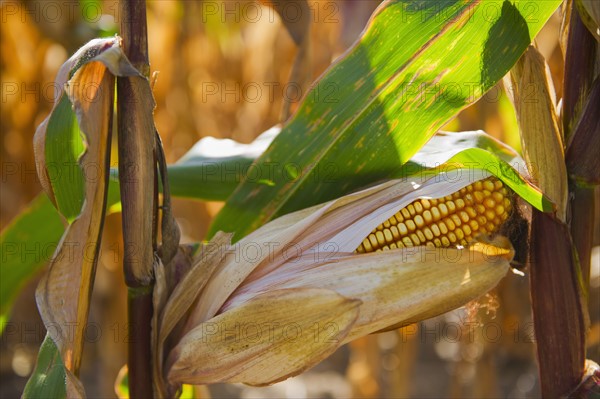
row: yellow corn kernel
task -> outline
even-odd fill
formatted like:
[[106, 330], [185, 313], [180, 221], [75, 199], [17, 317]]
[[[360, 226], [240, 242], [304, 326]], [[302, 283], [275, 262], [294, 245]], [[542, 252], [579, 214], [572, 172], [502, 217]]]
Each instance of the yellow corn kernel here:
[[366, 253], [378, 251], [416, 246], [427, 246], [444, 247], [460, 245], [467, 245], [479, 234], [492, 234], [498, 231], [499, 227], [506, 222], [512, 210], [512, 192], [499, 180], [494, 177], [490, 177], [481, 181], [476, 182], [448, 196], [435, 199], [419, 199], [402, 209], [371, 232], [355, 251], [359, 253]]

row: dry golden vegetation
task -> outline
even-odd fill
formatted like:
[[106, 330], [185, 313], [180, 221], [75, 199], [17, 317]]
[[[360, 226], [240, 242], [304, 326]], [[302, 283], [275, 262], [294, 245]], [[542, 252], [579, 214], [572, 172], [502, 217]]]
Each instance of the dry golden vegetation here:
[[[509, 273], [497, 288], [476, 304], [409, 327], [356, 340], [308, 373], [268, 388], [219, 385], [209, 387], [214, 397], [401, 397], [449, 396], [454, 397], [539, 397], [527, 277]], [[151, 69], [158, 72], [153, 88], [156, 101], [155, 121], [163, 141], [168, 163], [176, 162], [196, 141], [208, 135], [247, 143], [278, 122], [284, 96], [298, 100], [298, 86], [288, 80], [297, 48], [273, 10], [247, 2], [215, 2], [220, 11], [207, 16], [206, 2], [163, 0], [148, 2], [148, 38]], [[32, 141], [36, 126], [47, 116], [52, 104], [53, 81], [59, 67], [76, 49], [91, 38], [119, 29], [116, 1], [82, 2], [101, 5], [101, 14], [89, 7], [89, 21], [82, 17], [81, 7], [65, 1], [2, 2], [0, 31], [2, 96], [1, 121], [2, 190], [0, 224], [3, 228], [42, 190], [35, 173]], [[96, 279], [90, 322], [96, 328], [88, 330], [81, 376], [90, 397], [114, 397], [113, 383], [125, 362], [128, 333], [126, 326], [126, 292], [121, 267], [122, 243], [120, 215], [111, 215], [107, 220]], [[21, 391], [34, 365], [37, 349], [46, 334], [34, 302], [35, 279], [21, 293], [12, 312], [11, 326], [2, 336], [0, 369], [2, 397], [13, 397]], [[321, 1], [310, 1], [315, 17], [312, 22], [310, 56], [312, 76], [317, 77], [356, 39], [377, 3], [373, 1]], [[482, 129], [517, 149], [520, 145], [514, 112], [501, 84], [447, 126], [448, 130]], [[182, 231], [182, 242], [202, 241], [212, 218], [222, 203], [174, 199], [174, 213]], [[537, 38], [538, 47], [550, 64], [554, 82], [562, 82], [562, 57], [558, 42], [560, 19], [556, 14]], [[599, 251], [597, 246], [590, 296], [592, 327], [588, 340], [588, 358], [600, 362], [600, 276], [598, 272]], [[232, 7], [233, 13], [222, 12], [221, 7]], [[113, 166], [117, 163], [114, 139]], [[561, 85], [557, 83], [557, 97], [561, 97]]]

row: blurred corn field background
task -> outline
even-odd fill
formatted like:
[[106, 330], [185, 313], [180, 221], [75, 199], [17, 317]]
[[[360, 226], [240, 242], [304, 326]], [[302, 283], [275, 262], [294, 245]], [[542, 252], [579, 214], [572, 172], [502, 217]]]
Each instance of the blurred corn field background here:
[[[148, 1], [148, 36], [151, 70], [160, 72], [153, 85], [157, 105], [154, 118], [163, 141], [168, 163], [176, 162], [198, 139], [209, 136], [249, 143], [262, 132], [278, 123], [284, 98], [297, 103], [302, 93], [299, 83], [287, 81], [298, 49], [275, 11], [254, 1]], [[509, 274], [492, 293], [471, 306], [416, 325], [359, 339], [305, 374], [270, 387], [256, 388], [239, 385], [216, 385], [209, 388], [212, 397], [367, 397], [539, 397], [527, 274]], [[2, 167], [0, 226], [4, 228], [42, 189], [36, 177], [32, 140], [35, 129], [52, 107], [53, 81], [60, 65], [85, 42], [97, 36], [112, 36], [118, 31], [117, 1], [40, 1], [2, 1], [1, 6], [0, 44]], [[126, 323], [126, 289], [121, 268], [122, 242], [120, 216], [114, 214], [107, 219], [93, 297], [81, 376], [90, 397], [115, 397], [114, 382], [126, 360], [128, 333]], [[18, 397], [35, 365], [37, 350], [46, 333], [33, 299], [37, 278], [22, 290], [0, 341], [0, 397]], [[378, 2], [373, 0], [321, 1], [308, 1], [312, 11], [309, 57], [313, 79], [320, 75], [358, 36]], [[446, 130], [467, 130], [482, 129], [517, 149], [521, 146], [514, 111], [501, 84], [447, 126]], [[182, 242], [201, 241], [222, 203], [174, 199], [174, 212], [182, 231]], [[558, 99], [561, 95], [564, 60], [559, 46], [560, 16], [557, 12], [538, 36], [535, 43], [550, 65]], [[588, 358], [600, 363], [600, 236], [595, 234], [590, 299], [591, 328], [588, 338]], [[32, 242], [26, 256], [52, 256]], [[116, 140], [112, 154], [116, 157]], [[596, 234], [600, 228], [596, 219]]]

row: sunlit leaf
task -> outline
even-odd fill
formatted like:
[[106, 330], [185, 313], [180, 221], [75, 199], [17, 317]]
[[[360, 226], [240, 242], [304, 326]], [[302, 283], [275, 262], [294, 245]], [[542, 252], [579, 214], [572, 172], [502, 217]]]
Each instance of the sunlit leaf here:
[[[236, 240], [277, 216], [334, 198], [392, 175], [419, 150], [438, 129], [460, 111], [478, 99], [507, 73], [560, 3], [556, 0], [528, 3], [505, 1], [451, 1], [429, 2], [386, 1], [378, 8], [360, 40], [321, 77], [272, 146], [254, 164], [248, 173], [261, 178], [246, 179], [231, 196], [211, 227], [210, 234], [220, 230], [236, 233]], [[288, 164], [297, 171], [297, 177], [288, 175]], [[342, 181], [339, 176], [355, 174], [351, 181]]]

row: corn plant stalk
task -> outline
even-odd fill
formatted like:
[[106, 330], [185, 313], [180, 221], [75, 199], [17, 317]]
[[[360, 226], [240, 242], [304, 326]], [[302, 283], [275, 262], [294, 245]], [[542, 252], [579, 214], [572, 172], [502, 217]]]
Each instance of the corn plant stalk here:
[[[540, 168], [539, 183], [543, 192], [553, 198], [557, 208], [554, 216], [533, 209], [532, 228], [531, 274], [530, 283], [541, 387], [543, 397], [562, 397], [569, 394], [580, 382], [584, 374], [587, 309], [584, 299], [586, 290], [581, 270], [587, 267], [579, 262], [585, 258], [586, 245], [581, 244], [589, 234], [579, 223], [583, 215], [590, 219], [589, 199], [577, 192], [577, 187], [573, 183], [573, 171], [564, 155], [564, 142], [572, 142], [573, 128], [581, 116], [581, 110], [586, 103], [593, 74], [594, 48], [589, 40], [580, 40], [585, 34], [575, 8], [570, 4], [571, 10], [567, 17], [570, 21], [567, 38], [562, 132], [557, 128], [558, 118], [554, 111], [554, 102], [548, 94], [553, 88], [550, 80], [544, 77], [543, 58], [531, 47], [512, 72], [513, 78], [521, 79], [520, 85], [532, 82], [536, 84], [538, 96], [536, 104], [519, 103], [518, 94], [515, 102], [524, 150], [529, 162]], [[589, 154], [578, 154], [579, 162]], [[571, 179], [568, 185], [566, 177], [567, 173]]]
[[563, 125], [568, 138], [566, 152], [567, 169], [570, 177], [569, 188], [571, 196], [571, 233], [578, 253], [584, 284], [588, 285], [589, 281], [594, 223], [594, 184], [598, 184], [597, 164], [598, 158], [594, 151], [597, 147], [598, 133], [599, 125], [595, 114], [598, 104], [599, 82], [594, 83], [599, 56], [599, 47], [598, 43], [584, 25], [574, 4], [571, 11], [567, 44], [565, 66], [563, 113]]
[[581, 111], [584, 105], [593, 81], [595, 65], [598, 63], [597, 42], [586, 28], [581, 19], [574, 4], [571, 4], [566, 41], [564, 73], [563, 90], [563, 108], [562, 113], [563, 127], [566, 144], [570, 141], [573, 132], [578, 119], [577, 116]]
[[[152, 289], [153, 285], [152, 266], [154, 254], [156, 247], [157, 181], [154, 150], [154, 131], [152, 127], [152, 115], [140, 112], [145, 109], [140, 104], [141, 85], [145, 83], [139, 78], [119, 78], [117, 82], [118, 100], [117, 104], [119, 141], [119, 172], [124, 242], [124, 272], [128, 290], [128, 321], [130, 332], [128, 355], [130, 398], [148, 398], [153, 396], [152, 387], [150, 328], [153, 309], [152, 302]], [[145, 76], [149, 76], [149, 65], [147, 43], [146, 13], [144, 0], [120, 1], [121, 33], [123, 38], [125, 53], [135, 67]]]

